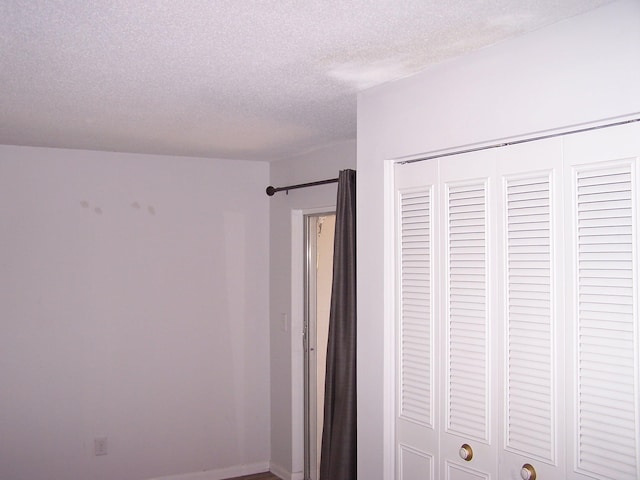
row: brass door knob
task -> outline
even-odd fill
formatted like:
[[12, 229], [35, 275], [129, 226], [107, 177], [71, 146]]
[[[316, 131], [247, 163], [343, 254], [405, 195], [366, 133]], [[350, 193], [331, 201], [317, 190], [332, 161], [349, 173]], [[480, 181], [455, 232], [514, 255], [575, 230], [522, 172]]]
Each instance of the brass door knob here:
[[535, 469], [532, 465], [527, 463], [522, 466], [520, 473], [522, 479], [525, 480], [535, 480], [537, 475]]
[[473, 457], [473, 451], [470, 445], [466, 444], [464, 444], [460, 447], [459, 452], [459, 454], [462, 459], [466, 461], [470, 461]]

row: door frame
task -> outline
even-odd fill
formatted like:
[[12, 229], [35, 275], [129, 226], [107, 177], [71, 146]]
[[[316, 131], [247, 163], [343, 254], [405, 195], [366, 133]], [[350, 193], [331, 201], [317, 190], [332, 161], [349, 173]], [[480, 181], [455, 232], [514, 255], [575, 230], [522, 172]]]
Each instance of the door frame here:
[[[291, 214], [291, 318], [290, 324], [291, 344], [291, 393], [292, 471], [291, 480], [304, 480], [305, 470], [305, 418], [304, 405], [305, 401], [304, 392], [304, 343], [305, 303], [306, 294], [305, 289], [306, 262], [307, 254], [305, 247], [305, 216], [335, 213], [336, 209], [335, 205], [305, 209], [292, 209]], [[283, 319], [283, 324], [287, 324], [287, 320]]]
[[319, 407], [317, 385], [312, 386], [312, 379], [316, 377], [311, 373], [315, 366], [317, 375], [318, 364], [312, 361], [312, 345], [316, 344], [315, 350], [317, 355], [317, 282], [315, 277], [317, 273], [316, 262], [318, 252], [317, 245], [317, 236], [313, 240], [311, 230], [317, 223], [319, 218], [336, 215], [335, 209], [332, 211], [304, 214], [304, 248], [305, 252], [304, 291], [305, 307], [303, 325], [303, 359], [304, 370], [303, 374], [304, 386], [304, 476], [305, 480], [317, 480], [316, 476], [311, 475], [314, 464], [319, 465], [317, 454], [318, 447], [317, 442], [318, 429], [323, 427], [316, 423], [314, 429], [312, 421], [317, 417]]

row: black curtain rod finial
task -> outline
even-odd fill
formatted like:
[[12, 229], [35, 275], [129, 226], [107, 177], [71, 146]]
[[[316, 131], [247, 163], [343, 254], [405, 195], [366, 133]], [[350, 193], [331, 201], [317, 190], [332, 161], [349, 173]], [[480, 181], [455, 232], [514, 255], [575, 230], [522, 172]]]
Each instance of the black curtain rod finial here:
[[272, 196], [276, 193], [276, 189], [272, 186], [268, 186], [266, 189], [266, 193], [268, 196]]

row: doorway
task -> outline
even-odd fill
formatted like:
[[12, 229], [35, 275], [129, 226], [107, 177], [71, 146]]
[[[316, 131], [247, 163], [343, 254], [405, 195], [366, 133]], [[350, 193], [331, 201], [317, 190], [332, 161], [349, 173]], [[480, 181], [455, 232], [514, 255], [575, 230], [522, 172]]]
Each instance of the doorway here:
[[305, 299], [304, 336], [304, 438], [304, 476], [305, 480], [318, 480], [319, 476], [320, 455], [324, 407], [324, 390], [326, 359], [333, 267], [333, 247], [335, 227], [335, 212], [305, 215]]

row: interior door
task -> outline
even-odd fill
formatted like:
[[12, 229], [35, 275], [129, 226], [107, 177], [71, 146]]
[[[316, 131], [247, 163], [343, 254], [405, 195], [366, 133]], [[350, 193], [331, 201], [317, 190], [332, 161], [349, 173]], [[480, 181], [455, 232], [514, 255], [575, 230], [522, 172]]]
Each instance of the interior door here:
[[596, 479], [637, 480], [640, 476], [640, 381], [638, 289], [638, 158], [640, 154], [640, 123], [566, 137], [564, 146], [566, 165], [565, 175], [567, 195], [566, 210], [569, 214], [566, 236], [571, 247], [567, 260], [568, 295], [567, 316], [570, 328], [567, 345], [568, 359], [568, 431], [573, 432], [569, 438], [567, 479], [576, 480]]
[[409, 166], [397, 165], [395, 170], [396, 190], [396, 331], [396, 368], [395, 463], [397, 480], [440, 480], [438, 461], [438, 440], [437, 409], [435, 392], [434, 361], [438, 354], [436, 340], [436, 316], [434, 294], [437, 255], [434, 240], [434, 231], [437, 194], [437, 162], [423, 162]]
[[307, 256], [305, 282], [306, 300], [304, 338], [305, 436], [305, 480], [318, 480], [319, 474], [324, 413], [324, 390], [332, 281], [333, 259], [333, 247], [335, 228], [335, 212], [305, 215], [306, 232], [305, 239]]
[[562, 153], [562, 138], [546, 140], [496, 149], [497, 167], [501, 185], [497, 204], [499, 237], [496, 242], [500, 274], [497, 279], [501, 322], [496, 348], [502, 354], [499, 359], [501, 375], [496, 378], [501, 395], [502, 428], [499, 433], [501, 449], [500, 478], [512, 479], [533, 477], [558, 480], [564, 478], [564, 423], [561, 419], [564, 406], [564, 321], [563, 250]]
[[495, 160], [493, 151], [483, 151], [448, 158], [440, 163], [440, 198], [443, 213], [440, 224], [443, 263], [439, 283], [445, 287], [440, 289], [441, 317], [437, 323], [442, 325], [443, 331], [441, 335], [442, 349], [440, 360], [443, 370], [441, 385], [441, 478], [448, 480], [476, 480], [497, 478], [496, 422], [498, 418], [495, 399], [494, 380], [497, 374], [495, 358], [492, 352], [495, 306], [490, 293], [494, 287], [495, 269], [492, 247], [495, 241], [495, 220], [490, 208], [495, 192]]

